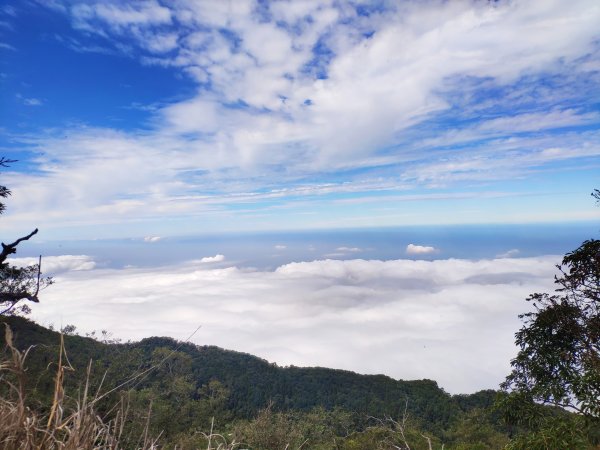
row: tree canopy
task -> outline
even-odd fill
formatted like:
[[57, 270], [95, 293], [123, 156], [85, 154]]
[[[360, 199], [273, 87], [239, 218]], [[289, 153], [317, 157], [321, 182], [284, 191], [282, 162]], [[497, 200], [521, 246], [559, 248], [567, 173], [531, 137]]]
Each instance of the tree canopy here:
[[525, 325], [516, 333], [516, 343], [521, 349], [512, 363], [513, 370], [502, 387], [526, 394], [534, 401], [571, 408], [591, 418], [600, 419], [600, 241], [592, 239], [584, 242], [579, 248], [565, 256], [561, 264], [557, 266], [559, 273], [554, 280], [558, 286], [555, 294], [539, 293], [532, 294], [527, 300], [533, 303], [533, 311], [521, 315]]

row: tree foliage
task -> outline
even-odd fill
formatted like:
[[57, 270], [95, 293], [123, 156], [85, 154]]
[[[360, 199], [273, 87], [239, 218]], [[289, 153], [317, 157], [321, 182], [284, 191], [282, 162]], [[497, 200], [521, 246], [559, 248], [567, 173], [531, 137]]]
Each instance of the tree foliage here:
[[[21, 300], [28, 300], [34, 302], [38, 302], [38, 296], [40, 289], [52, 283], [51, 278], [41, 278], [41, 256], [38, 264], [22, 267], [15, 266], [6, 262], [9, 256], [16, 253], [18, 245], [22, 242], [28, 240], [38, 232], [37, 228], [27, 235], [19, 238], [9, 244], [1, 243], [2, 249], [0, 252], [0, 315], [13, 314], [18, 311], [26, 313], [30, 309], [25, 305], [17, 306]], [[11, 191], [5, 186], [0, 186], [0, 199], [4, 199], [11, 195]], [[16, 161], [0, 156], [0, 167], [7, 167]], [[5, 211], [5, 204], [0, 201], [0, 215]]]
[[[5, 198], [6, 198], [11, 195], [11, 192], [7, 187], [0, 185], [0, 199]], [[15, 160], [11, 160], [4, 157], [0, 157], [0, 167], [8, 167], [10, 163], [16, 162]], [[0, 202], [0, 215], [4, 211], [6, 206], [5, 205], [1, 200]]]
[[524, 321], [524, 326], [516, 333], [516, 343], [521, 349], [512, 363], [513, 370], [503, 385], [505, 389], [518, 391], [528, 395], [532, 400], [573, 409], [590, 418], [600, 420], [600, 241], [592, 239], [584, 242], [578, 249], [566, 255], [558, 267], [560, 274], [554, 279], [558, 287], [555, 294], [539, 293], [532, 294], [527, 300], [533, 303], [533, 311], [520, 316]]

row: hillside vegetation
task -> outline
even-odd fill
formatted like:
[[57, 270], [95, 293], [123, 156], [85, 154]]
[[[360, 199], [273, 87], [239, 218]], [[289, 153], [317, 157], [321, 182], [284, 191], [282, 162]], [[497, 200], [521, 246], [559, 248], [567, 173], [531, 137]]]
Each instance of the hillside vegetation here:
[[[134, 343], [103, 343], [87, 337], [68, 335], [64, 337], [64, 377], [61, 381], [65, 393], [62, 408], [76, 410], [81, 407], [84, 388], [91, 400], [96, 416], [106, 423], [112, 423], [119, 410], [121, 415], [119, 446], [109, 447], [105, 438], [96, 441], [97, 448], [156, 448], [148, 436], [157, 437], [161, 448], [229, 448], [276, 449], [292, 448], [317, 449], [380, 449], [407, 448], [484, 449], [503, 448], [513, 436], [527, 435], [527, 426], [508, 426], [493, 405], [498, 393], [489, 390], [469, 395], [450, 396], [432, 380], [401, 381], [382, 375], [360, 375], [352, 372], [321, 368], [281, 367], [251, 355], [225, 350], [212, 346], [198, 346], [165, 338], [153, 337]], [[61, 335], [21, 317], [2, 317], [1, 321], [10, 326], [14, 336], [14, 346], [22, 352], [29, 348], [24, 379], [25, 404], [43, 417], [48, 416], [56, 399], [57, 362], [60, 354]], [[546, 408], [542, 414], [568, 422], [576, 419], [573, 415]], [[580, 448], [592, 448], [590, 443], [582, 441]]]

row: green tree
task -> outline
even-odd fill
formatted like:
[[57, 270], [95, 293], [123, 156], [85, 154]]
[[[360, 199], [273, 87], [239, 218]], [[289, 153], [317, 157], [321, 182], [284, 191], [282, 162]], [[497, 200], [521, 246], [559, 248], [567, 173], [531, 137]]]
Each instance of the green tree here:
[[[41, 255], [38, 264], [22, 267], [14, 266], [6, 262], [7, 258], [17, 252], [17, 247], [20, 243], [29, 239], [37, 233], [37, 228], [27, 235], [17, 239], [13, 242], [9, 244], [1, 243], [2, 249], [0, 253], [0, 315], [13, 314], [18, 311], [26, 313], [30, 310], [26, 305], [17, 306], [21, 300], [28, 300], [34, 302], [38, 302], [38, 296], [40, 289], [52, 283], [51, 278], [41, 278]], [[5, 186], [0, 186], [0, 199], [4, 199], [11, 195], [11, 191]], [[0, 167], [7, 167], [12, 163], [17, 161], [8, 159], [4, 157], [0, 157]], [[0, 200], [0, 215], [4, 212], [6, 205]]]
[[[526, 300], [532, 303], [532, 310], [519, 316], [525, 323], [516, 334], [516, 343], [520, 349], [515, 359], [511, 362], [512, 372], [501, 386], [505, 392], [499, 396], [496, 405], [510, 426], [515, 426], [516, 434], [507, 448], [514, 449], [587, 449], [600, 442], [600, 240], [591, 239], [582, 243], [580, 247], [565, 255], [555, 277], [556, 288], [554, 294], [534, 293]], [[591, 194], [600, 206], [600, 190], [596, 189]]]
[[477, 408], [460, 415], [457, 421], [446, 434], [449, 439], [454, 445], [450, 447], [454, 450], [474, 450], [497, 449], [504, 448], [509, 440], [506, 435], [497, 429], [497, 421], [491, 411], [481, 408]]
[[560, 273], [554, 280], [558, 287], [555, 294], [539, 293], [532, 294], [527, 300], [533, 303], [533, 311], [520, 316], [524, 321], [524, 325], [516, 334], [516, 344], [521, 348], [516, 358], [511, 362], [513, 370], [502, 386], [505, 390], [520, 392], [534, 401], [569, 408], [592, 420], [600, 421], [600, 241], [592, 239], [584, 242], [579, 248], [565, 256], [558, 268]]

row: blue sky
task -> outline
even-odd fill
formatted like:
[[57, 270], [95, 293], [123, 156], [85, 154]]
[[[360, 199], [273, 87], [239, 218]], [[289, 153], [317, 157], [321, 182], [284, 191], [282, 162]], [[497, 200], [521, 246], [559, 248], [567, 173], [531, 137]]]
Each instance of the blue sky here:
[[430, 224], [549, 222], [598, 219], [589, 196], [600, 174], [600, 6], [596, 1], [485, 2], [217, 1], [133, 2], [60, 0], [46, 1], [23, 0], [4, 3], [0, 12], [1, 152], [19, 162], [2, 173], [2, 181], [14, 190], [2, 225], [15, 234], [36, 224], [49, 237], [89, 238], [187, 234], [191, 232], [358, 227]]

